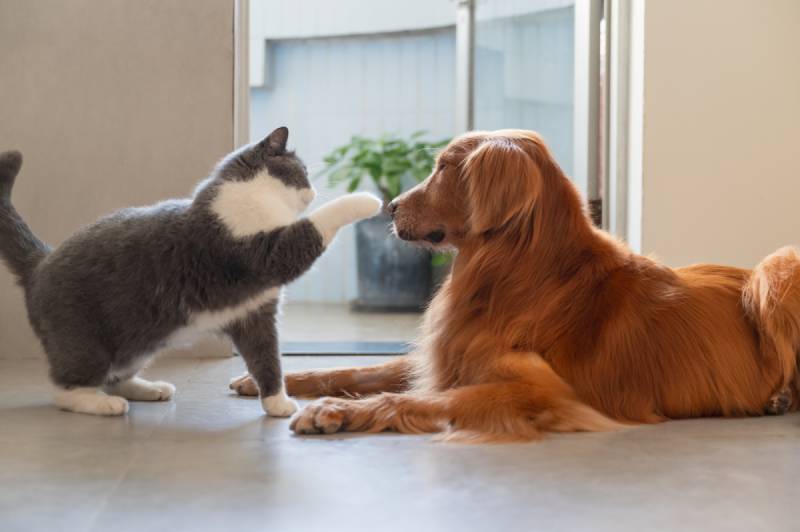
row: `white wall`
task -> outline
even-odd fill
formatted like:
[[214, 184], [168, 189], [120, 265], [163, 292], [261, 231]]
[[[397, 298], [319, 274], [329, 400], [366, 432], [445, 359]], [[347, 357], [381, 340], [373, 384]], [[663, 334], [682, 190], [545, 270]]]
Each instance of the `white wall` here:
[[[193, 0], [189, 9], [186, 2], [111, 0], [0, 0], [0, 150], [15, 148], [23, 151], [26, 161], [14, 192], [14, 203], [33, 228], [45, 240], [55, 245], [82, 225], [123, 206], [148, 204], [164, 198], [188, 195], [197, 183], [233, 145], [233, 0]], [[0, 357], [41, 356], [41, 350], [28, 324], [22, 296], [4, 267], [0, 267]]]
[[642, 248], [646, 252], [653, 252], [672, 266], [698, 262], [720, 262], [748, 267], [781, 245], [800, 242], [800, 22], [800, 1], [788, 0], [648, 0], [645, 11], [644, 52], [644, 127]]
[[251, 0], [251, 38], [274, 39], [322, 37], [394, 32], [435, 28], [453, 25], [455, 20], [455, 0], [449, 0], [289, 0]]
[[265, 43], [273, 40], [381, 34], [449, 27], [455, 24], [456, 5], [455, 0], [250, 0], [250, 78], [252, 86], [262, 86], [268, 58], [265, 54]]

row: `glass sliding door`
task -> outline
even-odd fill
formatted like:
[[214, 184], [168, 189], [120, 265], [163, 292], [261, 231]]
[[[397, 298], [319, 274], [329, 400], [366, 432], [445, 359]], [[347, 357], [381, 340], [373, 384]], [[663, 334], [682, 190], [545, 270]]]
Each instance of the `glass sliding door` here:
[[[260, 138], [278, 125], [290, 126], [290, 143], [305, 160], [320, 193], [312, 208], [345, 192], [349, 183], [329, 180], [319, 172], [328, 166], [326, 156], [360, 137], [379, 141], [376, 146], [387, 145], [383, 138], [416, 139], [423, 130], [423, 138], [435, 141], [448, 139], [469, 129], [523, 128], [540, 132], [565, 170], [589, 199], [599, 199], [597, 114], [599, 103], [599, 0], [343, 0], [250, 0], [249, 129], [251, 140]], [[388, 314], [378, 308], [364, 314], [360, 305], [362, 278], [358, 266], [359, 247], [353, 227], [347, 227], [310, 271], [286, 288], [287, 306], [281, 329], [283, 342], [293, 342], [298, 352], [354, 351], [354, 342], [378, 352], [373, 343], [413, 340], [420, 317], [412, 313]], [[419, 278], [432, 277], [434, 263], [427, 259], [415, 267]], [[386, 263], [376, 262], [386, 278], [396, 277]], [[366, 173], [357, 185], [370, 187]], [[394, 242], [387, 229], [382, 244]], [[405, 264], [401, 272], [413, 271]]]
[[[350, 182], [345, 179], [329, 180], [330, 174], [322, 175], [334, 150], [343, 146], [370, 151], [370, 160], [378, 160], [376, 173], [392, 166], [391, 146], [398, 145], [382, 139], [401, 139], [416, 146], [420, 140], [441, 141], [456, 134], [453, 98], [455, 91], [455, 4], [450, 0], [336, 0], [250, 0], [250, 139], [259, 139], [281, 124], [290, 128], [289, 144], [304, 159], [319, 195], [309, 210], [347, 192]], [[422, 258], [409, 267], [391, 269], [392, 263], [361, 250], [354, 226], [344, 228], [311, 270], [285, 288], [286, 308], [281, 320], [281, 338], [286, 353], [367, 353], [378, 354], [407, 349], [402, 344], [415, 338], [421, 315], [406, 308], [364, 310], [361, 304], [363, 278], [359, 271], [359, 257], [365, 257], [391, 283], [410, 275], [422, 293], [430, 281], [433, 264], [426, 251], [417, 251], [391, 237], [386, 222], [375, 231], [380, 244], [390, 250], [399, 245]], [[357, 187], [377, 192], [369, 175], [363, 173]], [[413, 184], [413, 176], [405, 176], [404, 186]], [[368, 139], [370, 143], [353, 140]]]
[[596, 114], [599, 101], [599, 82], [594, 65], [599, 36], [589, 24], [599, 25], [599, 19], [583, 25], [587, 8], [597, 7], [592, 13], [599, 13], [599, 3], [577, 0], [476, 0], [474, 7], [472, 128], [479, 129], [521, 128], [537, 131], [542, 135], [567, 175], [572, 177], [583, 194], [591, 199], [596, 188], [597, 164], [594, 155], [597, 151]]

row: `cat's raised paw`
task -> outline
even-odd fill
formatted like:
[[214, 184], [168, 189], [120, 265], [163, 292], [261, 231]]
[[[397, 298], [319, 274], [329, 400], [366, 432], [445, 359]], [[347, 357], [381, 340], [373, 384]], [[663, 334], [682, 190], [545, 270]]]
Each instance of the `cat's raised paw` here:
[[261, 398], [261, 401], [263, 408], [266, 414], [272, 417], [288, 417], [295, 413], [299, 408], [297, 403], [286, 395], [282, 390], [281, 392], [275, 395]]
[[359, 220], [373, 216], [379, 213], [382, 206], [381, 200], [368, 192], [346, 194], [325, 204], [312, 213], [309, 218], [321, 234], [324, 246], [328, 245], [340, 228]]
[[383, 203], [379, 198], [372, 194], [367, 192], [351, 193], [342, 198], [346, 206], [351, 209], [351, 214], [358, 219], [368, 218], [378, 214], [381, 211]]

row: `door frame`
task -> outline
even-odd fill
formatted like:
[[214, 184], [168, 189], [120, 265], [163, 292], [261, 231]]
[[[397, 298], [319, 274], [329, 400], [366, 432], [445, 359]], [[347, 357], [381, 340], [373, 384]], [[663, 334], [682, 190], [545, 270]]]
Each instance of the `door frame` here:
[[234, 15], [233, 34], [234, 66], [233, 75], [234, 79], [233, 88], [233, 137], [232, 141], [233, 147], [237, 148], [248, 143], [250, 134], [249, 127], [250, 100], [249, 71], [249, 0], [233, 0]]

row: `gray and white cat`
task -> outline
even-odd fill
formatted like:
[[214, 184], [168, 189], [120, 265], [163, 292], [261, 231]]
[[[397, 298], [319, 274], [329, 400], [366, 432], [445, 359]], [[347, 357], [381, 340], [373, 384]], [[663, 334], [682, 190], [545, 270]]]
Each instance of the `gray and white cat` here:
[[123, 209], [81, 229], [53, 250], [36, 237], [11, 204], [11, 190], [22, 163], [21, 153], [12, 151], [0, 154], [0, 254], [24, 290], [29, 319], [48, 357], [51, 378], [56, 386], [55, 404], [64, 410], [101, 415], [121, 415], [128, 411], [128, 400], [168, 400], [176, 390], [170, 382], [151, 382], [135, 376], [156, 352], [170, 345], [187, 344], [199, 334], [217, 332], [229, 335], [259, 386], [264, 410], [271, 416], [290, 416], [298, 408], [283, 389], [275, 317], [281, 287], [307, 271], [342, 226], [378, 213], [382, 202], [370, 194], [349, 194], [326, 204], [306, 218], [297, 218], [315, 196], [302, 161], [286, 148], [288, 129], [279, 127], [262, 141], [229, 154], [197, 188], [192, 198], [166, 201], [147, 207]]

